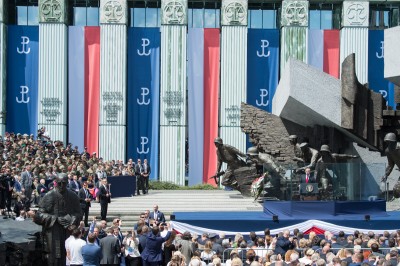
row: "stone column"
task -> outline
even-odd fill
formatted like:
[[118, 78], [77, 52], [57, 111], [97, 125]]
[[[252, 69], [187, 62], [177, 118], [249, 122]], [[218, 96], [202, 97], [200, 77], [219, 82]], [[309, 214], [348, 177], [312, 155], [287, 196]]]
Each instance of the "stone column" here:
[[240, 124], [240, 110], [241, 102], [246, 102], [247, 82], [247, 33], [248, 11], [248, 4], [247, 0], [223, 0], [221, 8], [221, 78], [220, 101], [220, 116], [219, 120], [220, 130], [220, 136], [225, 143], [233, 146], [244, 152], [246, 148], [246, 135], [241, 131]]
[[0, 136], [4, 136], [6, 124], [6, 101], [7, 75], [6, 56], [7, 58], [6, 49], [7, 39], [6, 35], [7, 9], [7, 0], [0, 0], [0, 74], [1, 72], [0, 79]]
[[356, 68], [356, 73], [359, 81], [363, 84], [368, 83], [368, 38], [369, 16], [369, 1], [343, 1], [342, 18], [342, 27], [340, 33], [340, 62], [342, 63], [347, 56], [355, 52]]
[[187, 122], [186, 119], [186, 84], [187, 22], [187, 0], [161, 0], [161, 69], [160, 112], [160, 168], [159, 173], [160, 181], [166, 181], [181, 185], [185, 185], [185, 153], [186, 131]]
[[304, 0], [298, 1], [288, 0], [284, 0], [282, 4], [281, 23], [281, 75], [285, 68], [288, 59], [291, 57], [307, 63], [308, 30], [309, 18], [308, 19], [309, 7], [309, 2]]
[[126, 154], [126, 130], [127, 72], [127, 23], [128, 19], [127, 10], [127, 0], [101, 0], [100, 3], [100, 110], [99, 133], [99, 155], [106, 160], [110, 160], [114, 159], [125, 160]]
[[45, 126], [52, 140], [62, 140], [66, 145], [67, 125], [67, 45], [67, 20], [68, 16], [67, 11], [68, 0], [39, 0], [39, 76], [38, 99], [39, 104], [38, 109], [38, 128]]

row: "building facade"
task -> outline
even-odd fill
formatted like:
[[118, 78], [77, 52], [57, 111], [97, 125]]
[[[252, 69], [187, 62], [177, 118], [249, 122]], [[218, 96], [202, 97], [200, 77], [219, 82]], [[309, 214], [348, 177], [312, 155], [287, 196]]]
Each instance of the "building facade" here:
[[272, 98], [288, 58], [293, 57], [340, 79], [340, 64], [348, 54], [355, 53], [357, 62], [356, 69], [360, 82], [367, 83], [371, 89], [381, 92], [389, 103], [393, 105], [393, 84], [384, 79], [384, 29], [400, 25], [399, 1], [324, 1], [290, 0], [281, 1], [251, 0], [196, 1], [180, 0], [141, 1], [121, 0], [0, 0], [1, 74], [0, 86], [1, 132], [36, 134], [38, 128], [46, 127], [52, 138], [76, 145], [81, 149], [85, 146], [105, 159], [148, 158], [152, 167], [152, 178], [184, 185], [186, 180], [190, 185], [207, 182], [216, 170], [216, 157], [213, 139], [220, 135], [226, 143], [245, 151], [249, 144], [240, 128], [240, 102], [246, 102], [267, 111], [271, 111]]

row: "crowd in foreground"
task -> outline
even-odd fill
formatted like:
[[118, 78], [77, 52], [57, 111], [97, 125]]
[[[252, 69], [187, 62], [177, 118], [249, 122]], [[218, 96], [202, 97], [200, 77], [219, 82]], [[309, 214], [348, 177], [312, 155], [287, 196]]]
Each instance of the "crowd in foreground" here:
[[292, 232], [284, 231], [276, 235], [271, 235], [269, 229], [265, 229], [263, 236], [251, 231], [247, 237], [238, 233], [231, 238], [223, 234], [204, 233], [200, 236], [186, 232], [182, 234], [175, 232], [169, 223], [161, 221], [157, 222], [153, 220], [150, 212], [146, 211], [141, 214], [138, 223], [128, 232], [121, 232], [122, 221], [116, 217], [109, 228], [106, 221], [93, 220], [87, 230], [83, 225], [79, 228], [71, 228], [71, 236], [66, 241], [67, 258], [71, 265], [107, 265], [162, 266], [259, 266], [280, 265], [303, 266], [322, 266], [327, 265], [338, 266], [399, 265], [400, 239], [400, 230], [379, 235], [371, 231], [366, 234], [355, 231], [351, 236], [340, 232], [336, 235], [326, 231], [323, 236], [312, 232], [306, 235], [296, 229]]

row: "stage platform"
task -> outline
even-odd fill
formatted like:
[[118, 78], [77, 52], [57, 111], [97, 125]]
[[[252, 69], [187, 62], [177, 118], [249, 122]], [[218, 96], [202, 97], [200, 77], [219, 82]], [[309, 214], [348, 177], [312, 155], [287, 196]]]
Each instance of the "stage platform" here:
[[[301, 227], [301, 231], [306, 231], [312, 227], [318, 228], [322, 230], [338, 231], [342, 230], [348, 233], [353, 233], [355, 229], [366, 231], [372, 230], [378, 232], [386, 230], [391, 231], [396, 230], [400, 228], [400, 211], [392, 211], [386, 212], [386, 203], [384, 200], [371, 202], [366, 201], [358, 202], [338, 202], [334, 201], [326, 202], [312, 202], [266, 201], [264, 204], [264, 212], [175, 212], [175, 224], [181, 227], [181, 231], [186, 225], [190, 232], [189, 228], [200, 230], [236, 232], [263, 231], [266, 227], [275, 230], [279, 230], [286, 228]], [[273, 220], [274, 215], [277, 219]]]

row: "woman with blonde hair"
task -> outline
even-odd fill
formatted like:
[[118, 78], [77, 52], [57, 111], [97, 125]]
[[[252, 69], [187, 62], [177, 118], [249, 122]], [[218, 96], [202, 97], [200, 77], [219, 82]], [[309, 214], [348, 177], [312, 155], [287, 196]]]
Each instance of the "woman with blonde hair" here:
[[232, 259], [232, 261], [231, 266], [243, 266], [242, 260], [239, 258], [236, 258]]
[[202, 251], [200, 256], [203, 261], [207, 264], [208, 264], [212, 261], [212, 257], [215, 253], [212, 249], [212, 245], [213, 245], [211, 241], [207, 241], [204, 247], [204, 250]]

